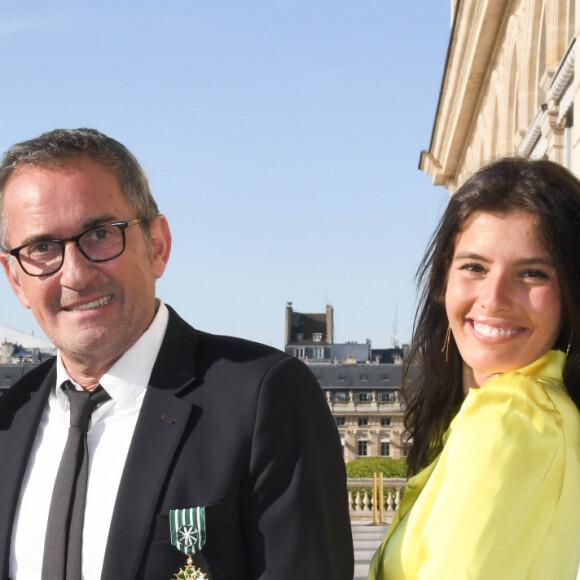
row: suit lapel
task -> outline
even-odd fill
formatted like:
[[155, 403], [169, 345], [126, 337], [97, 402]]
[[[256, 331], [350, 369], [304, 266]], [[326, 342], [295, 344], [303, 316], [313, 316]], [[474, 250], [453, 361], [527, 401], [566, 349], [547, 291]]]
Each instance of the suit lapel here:
[[194, 376], [194, 347], [197, 333], [170, 309], [169, 324], [150, 381], [139, 416], [120, 484], [110, 529], [102, 574], [101, 578], [134, 578], [139, 568], [161, 490], [179, 444], [186, 431], [194, 407], [191, 403], [176, 396], [183, 389], [192, 383]]
[[102, 574], [101, 578], [134, 578], [140, 564], [159, 495], [189, 418], [192, 408], [190, 404], [153, 388], [149, 388], [144, 400], [121, 480], [110, 529]]
[[12, 529], [22, 484], [41, 417], [51, 388], [55, 382], [55, 368], [53, 360], [31, 371], [13, 388], [4, 395], [0, 403], [0, 465], [12, 465], [12, 469], [0, 469], [0, 577], [7, 579]]

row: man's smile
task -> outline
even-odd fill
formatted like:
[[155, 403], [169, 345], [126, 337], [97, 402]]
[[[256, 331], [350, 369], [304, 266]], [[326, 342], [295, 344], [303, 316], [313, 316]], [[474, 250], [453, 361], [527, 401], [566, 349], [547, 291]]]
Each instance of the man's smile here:
[[65, 307], [64, 310], [68, 312], [80, 311], [84, 311], [92, 309], [99, 308], [108, 304], [112, 298], [112, 294], [98, 299], [89, 303], [85, 304], [68, 307]]

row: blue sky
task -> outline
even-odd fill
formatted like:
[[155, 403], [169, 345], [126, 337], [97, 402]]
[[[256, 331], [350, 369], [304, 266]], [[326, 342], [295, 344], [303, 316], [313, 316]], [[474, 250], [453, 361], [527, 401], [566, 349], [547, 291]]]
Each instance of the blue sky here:
[[[410, 341], [416, 297], [414, 274], [425, 246], [447, 200], [447, 192], [418, 170], [419, 153], [429, 145], [450, 31], [449, 2], [426, 0], [283, 0], [81, 1], [0, 0], [0, 52], [3, 56], [0, 135], [0, 150], [56, 127], [94, 127], [121, 141], [137, 156], [148, 175], [155, 196], [172, 229], [174, 246], [168, 269], [158, 284], [158, 294], [194, 326], [211, 332], [238, 335], [282, 348], [285, 304], [290, 300], [297, 312], [322, 312], [328, 301], [335, 309], [335, 341], [340, 342], [371, 339], [374, 347], [390, 347], [396, 312], [400, 342]], [[5, 280], [0, 283], [0, 324], [40, 335], [32, 315], [19, 304]]]

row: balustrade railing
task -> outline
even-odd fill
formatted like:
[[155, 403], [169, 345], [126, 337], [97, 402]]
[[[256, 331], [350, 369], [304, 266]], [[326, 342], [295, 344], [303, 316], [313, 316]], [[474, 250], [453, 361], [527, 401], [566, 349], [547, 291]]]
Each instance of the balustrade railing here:
[[[403, 478], [383, 479], [383, 502], [381, 502], [379, 496], [375, 512], [374, 507], [374, 503], [373, 478], [348, 478], [347, 483], [349, 510], [351, 519], [373, 519], [378, 512], [378, 520], [384, 523], [388, 523], [391, 521], [395, 511], [398, 506], [407, 483], [407, 480]], [[376, 489], [380, 489], [378, 485]]]

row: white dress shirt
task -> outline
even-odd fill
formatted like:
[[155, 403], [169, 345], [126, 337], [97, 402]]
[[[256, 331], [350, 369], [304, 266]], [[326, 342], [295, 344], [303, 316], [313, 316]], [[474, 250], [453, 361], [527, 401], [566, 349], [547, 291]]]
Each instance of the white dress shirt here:
[[[100, 380], [101, 385], [112, 398], [93, 411], [87, 438], [89, 453], [89, 474], [83, 536], [83, 580], [100, 580], [108, 534], [118, 489], [129, 448], [150, 376], [167, 327], [168, 311], [164, 304], [158, 300], [159, 307], [151, 325], [139, 339], [109, 370]], [[39, 426], [24, 478], [12, 534], [10, 565], [10, 577], [14, 580], [29, 580], [40, 579], [47, 522], [53, 487], [69, 428], [69, 401], [61, 386], [64, 381], [71, 380], [58, 353], [57, 358], [57, 388], [51, 392]]]

